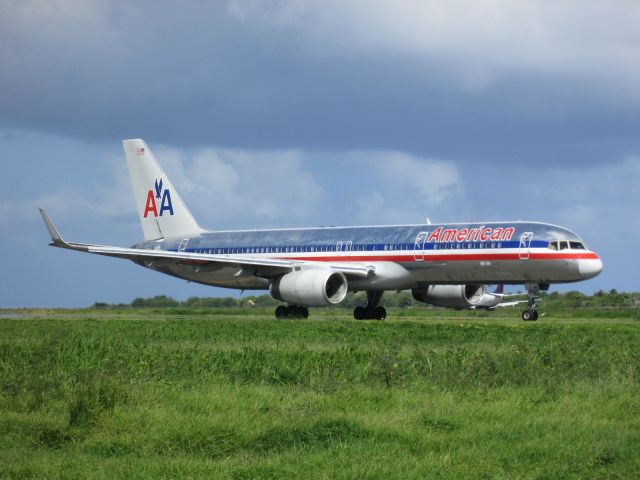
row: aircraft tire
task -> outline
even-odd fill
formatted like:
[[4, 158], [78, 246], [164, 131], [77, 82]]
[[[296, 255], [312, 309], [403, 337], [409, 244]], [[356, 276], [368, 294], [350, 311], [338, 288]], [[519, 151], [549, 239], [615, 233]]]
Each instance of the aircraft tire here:
[[277, 319], [282, 319], [288, 316], [287, 308], [285, 306], [281, 305], [275, 309], [275, 315]]
[[356, 306], [353, 312], [354, 319], [359, 320], [364, 320], [366, 317], [366, 312], [365, 308], [361, 306]]
[[387, 315], [386, 309], [383, 307], [379, 306], [375, 308], [375, 318], [378, 320], [384, 320], [386, 317], [386, 313]]
[[527, 321], [536, 321], [538, 318], [538, 314], [537, 310], [533, 310], [527, 309], [522, 312], [522, 320]]

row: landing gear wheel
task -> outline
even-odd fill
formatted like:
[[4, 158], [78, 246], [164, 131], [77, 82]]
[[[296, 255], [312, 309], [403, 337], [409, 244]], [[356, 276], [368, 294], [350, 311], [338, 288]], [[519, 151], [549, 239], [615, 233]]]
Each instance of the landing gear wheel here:
[[356, 307], [353, 312], [354, 318], [357, 320], [385, 320], [387, 313], [385, 307], [377, 306], [384, 292], [382, 291], [367, 291], [367, 303]]
[[372, 320], [385, 320], [387, 313], [385, 308], [380, 306], [376, 307], [367, 307], [359, 306], [354, 309], [353, 313], [355, 320], [365, 320], [363, 319]]
[[528, 302], [527, 309], [523, 311], [522, 316], [523, 321], [536, 321], [539, 317], [537, 309], [539, 305], [542, 298], [540, 292], [549, 290], [549, 284], [529, 283], [524, 285], [527, 290], [528, 296]]
[[307, 307], [303, 306], [293, 305], [285, 306], [287, 307], [281, 305], [276, 308], [275, 313], [276, 318], [280, 319], [289, 318], [302, 318], [306, 319], [309, 315], [309, 311]]
[[291, 306], [286, 307], [287, 312], [287, 316], [290, 318], [307, 318], [309, 313], [307, 308], [303, 306], [293, 305], [289, 305]]

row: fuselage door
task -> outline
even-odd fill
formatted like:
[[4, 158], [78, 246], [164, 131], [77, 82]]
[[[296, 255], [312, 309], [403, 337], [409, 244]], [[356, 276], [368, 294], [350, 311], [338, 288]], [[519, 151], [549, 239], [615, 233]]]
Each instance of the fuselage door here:
[[186, 249], [189, 239], [183, 239], [180, 243], [178, 247], [178, 252], [184, 252]]
[[424, 245], [426, 241], [428, 236], [428, 232], [420, 232], [416, 238], [415, 242], [414, 251], [414, 261], [424, 261]]
[[519, 250], [519, 258], [523, 260], [528, 260], [530, 257], [530, 249], [531, 243], [533, 236], [533, 232], [526, 232], [522, 234], [520, 239]]

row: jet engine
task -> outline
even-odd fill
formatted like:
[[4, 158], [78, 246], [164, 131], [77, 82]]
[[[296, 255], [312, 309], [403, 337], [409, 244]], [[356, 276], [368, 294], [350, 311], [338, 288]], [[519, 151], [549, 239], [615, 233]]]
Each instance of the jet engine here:
[[416, 288], [412, 290], [413, 298], [421, 302], [444, 307], [458, 309], [465, 309], [479, 307], [486, 307], [484, 285], [430, 285], [425, 287]]
[[348, 290], [347, 279], [343, 273], [324, 269], [309, 269], [289, 273], [272, 281], [269, 288], [271, 295], [276, 299], [298, 305], [311, 306], [326, 306], [338, 304], [345, 298]]

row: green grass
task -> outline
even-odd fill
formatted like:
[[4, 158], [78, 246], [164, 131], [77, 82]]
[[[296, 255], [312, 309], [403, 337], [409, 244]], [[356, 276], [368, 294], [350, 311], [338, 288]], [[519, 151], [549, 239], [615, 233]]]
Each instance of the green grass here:
[[633, 316], [595, 320], [565, 317], [529, 323], [478, 313], [419, 316], [413, 311], [393, 311], [396, 319], [384, 322], [355, 322], [343, 311], [316, 311], [310, 320], [275, 321], [267, 310], [242, 315], [222, 309], [196, 316], [135, 311], [48, 312], [35, 318], [0, 319], [0, 478], [418, 478], [637, 478], [640, 472], [640, 322]]

